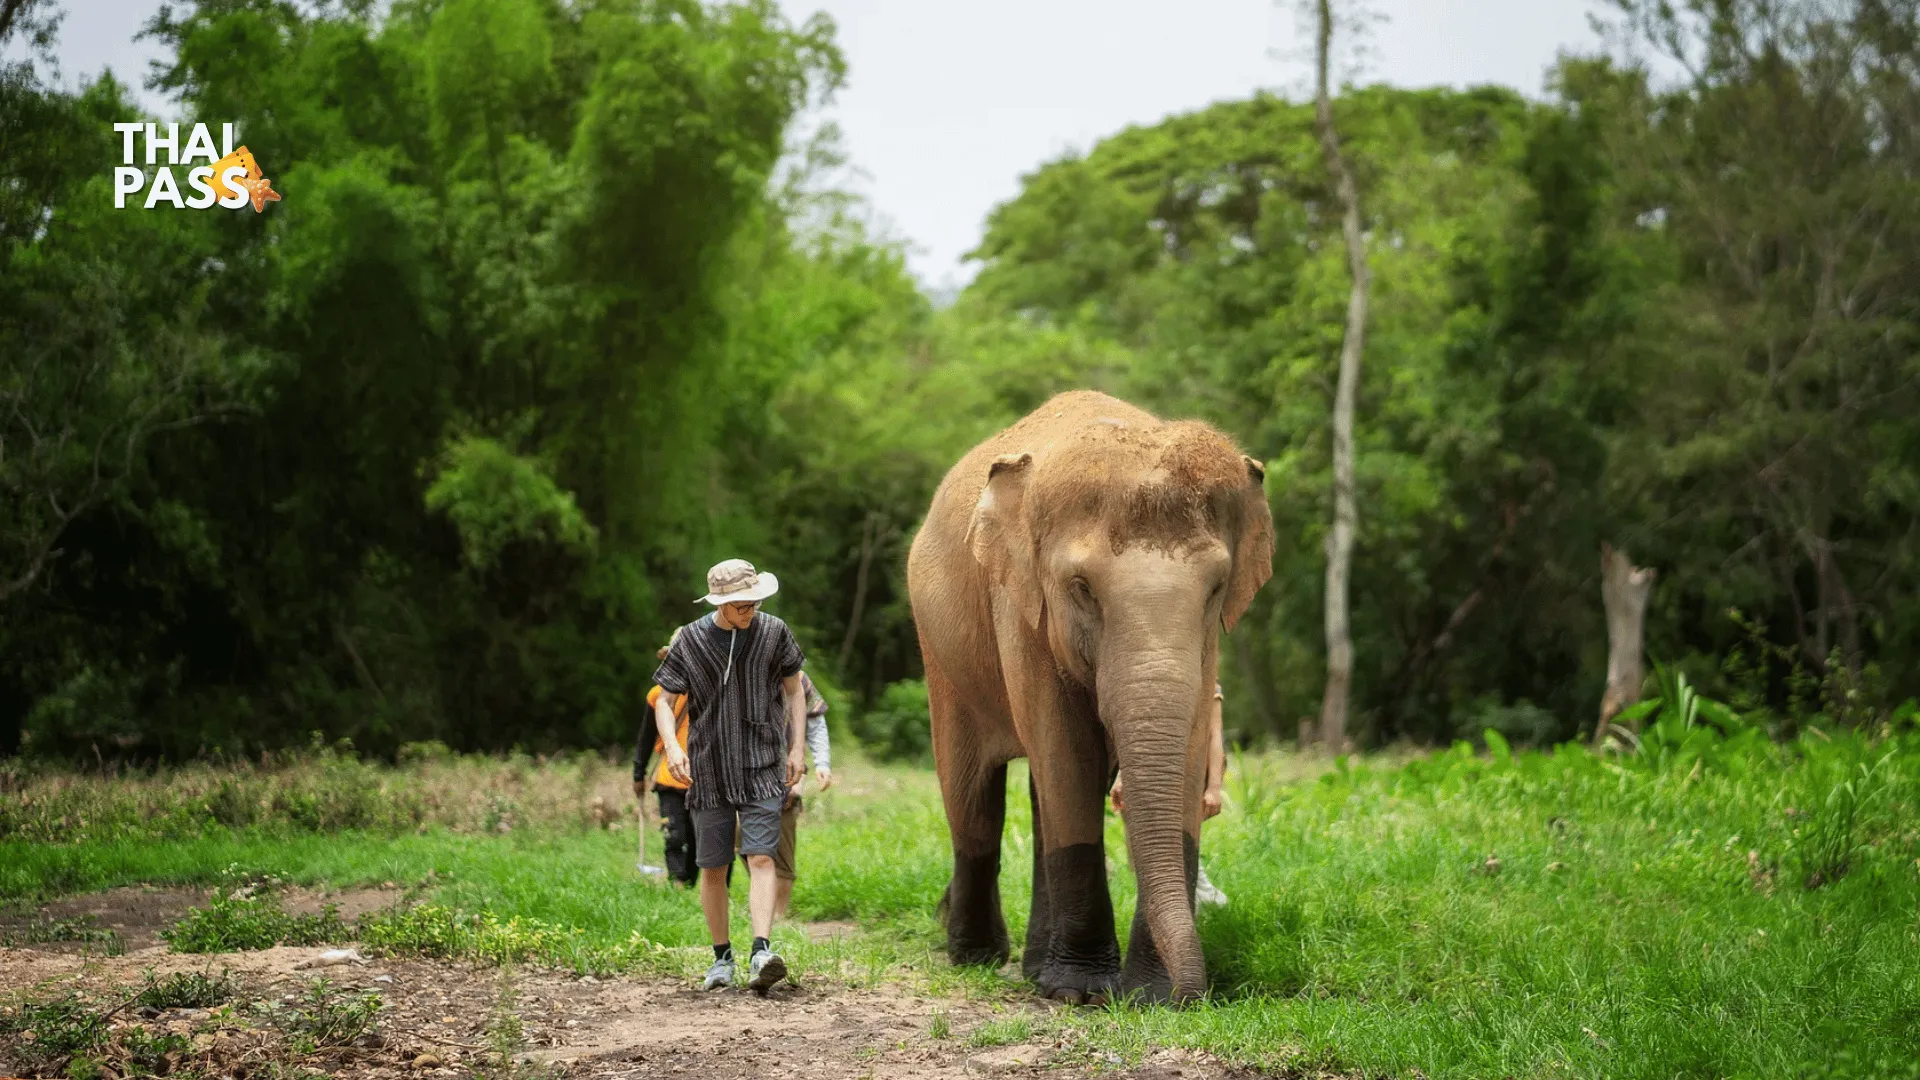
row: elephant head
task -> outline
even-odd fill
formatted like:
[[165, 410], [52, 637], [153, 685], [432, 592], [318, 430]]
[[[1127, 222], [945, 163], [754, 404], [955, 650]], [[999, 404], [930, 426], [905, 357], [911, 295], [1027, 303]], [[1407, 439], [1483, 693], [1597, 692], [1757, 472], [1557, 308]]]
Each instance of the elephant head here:
[[1090, 693], [1126, 781], [1126, 828], [1142, 909], [1176, 999], [1204, 992], [1206, 974], [1192, 911], [1188, 861], [1197, 839], [1205, 762], [1204, 714], [1221, 628], [1231, 631], [1271, 572], [1273, 529], [1260, 465], [1212, 428], [1194, 421], [1135, 427], [1109, 419], [1032, 453], [1004, 454], [993, 462], [969, 530], [970, 544], [1001, 604], [1049, 654], [1059, 678], [1078, 684]]

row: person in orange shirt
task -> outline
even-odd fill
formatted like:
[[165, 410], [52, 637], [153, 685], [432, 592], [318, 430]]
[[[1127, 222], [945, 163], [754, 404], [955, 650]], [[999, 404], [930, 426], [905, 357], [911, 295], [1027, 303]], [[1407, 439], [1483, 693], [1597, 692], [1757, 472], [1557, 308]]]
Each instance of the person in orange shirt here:
[[[699, 871], [695, 861], [693, 821], [686, 799], [688, 785], [674, 777], [668, 767], [663, 748], [652, 721], [655, 707], [663, 689], [655, 684], [647, 694], [647, 722], [643, 724], [634, 757], [633, 784], [634, 797], [644, 803], [649, 787], [657, 794], [660, 816], [665, 834], [664, 860], [668, 878], [691, 888], [697, 882]], [[672, 695], [674, 715], [678, 724], [677, 735], [682, 746], [687, 745], [690, 724], [685, 695]], [[648, 775], [649, 759], [656, 754], [660, 755], [659, 767]], [[672, 641], [658, 651], [657, 657], [663, 660]]]

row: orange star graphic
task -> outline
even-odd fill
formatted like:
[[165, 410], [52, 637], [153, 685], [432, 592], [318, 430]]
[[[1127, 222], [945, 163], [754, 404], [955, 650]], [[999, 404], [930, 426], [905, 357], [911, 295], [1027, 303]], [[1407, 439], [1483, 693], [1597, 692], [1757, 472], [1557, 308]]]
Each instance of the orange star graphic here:
[[265, 201], [281, 202], [281, 195], [272, 189], [270, 180], [263, 177], [247, 177], [238, 182], [249, 193], [253, 207], [257, 213], [263, 212]]
[[247, 177], [256, 178], [262, 175], [256, 161], [244, 144], [215, 163], [212, 185], [217, 197], [224, 198], [231, 197], [236, 192], [224, 182], [224, 174], [229, 167], [238, 166], [244, 169]]

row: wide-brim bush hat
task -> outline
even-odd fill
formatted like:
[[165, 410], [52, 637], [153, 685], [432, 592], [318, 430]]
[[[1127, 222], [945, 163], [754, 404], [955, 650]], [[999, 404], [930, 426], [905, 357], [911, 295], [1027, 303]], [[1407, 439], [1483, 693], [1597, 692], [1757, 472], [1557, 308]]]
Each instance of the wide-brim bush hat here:
[[730, 559], [717, 564], [710, 569], [707, 575], [708, 593], [696, 601], [718, 606], [730, 603], [758, 602], [776, 594], [780, 586], [777, 577], [771, 573], [757, 571], [750, 562], [740, 559]]

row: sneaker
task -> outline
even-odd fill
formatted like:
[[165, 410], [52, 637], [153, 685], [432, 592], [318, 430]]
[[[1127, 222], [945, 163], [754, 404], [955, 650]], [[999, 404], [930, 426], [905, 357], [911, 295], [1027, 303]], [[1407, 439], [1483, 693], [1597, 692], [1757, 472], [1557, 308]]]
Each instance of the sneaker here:
[[750, 962], [750, 988], [763, 994], [786, 978], [787, 968], [782, 958], [777, 954], [769, 950], [761, 950], [753, 955]]
[[702, 989], [709, 991], [728, 987], [732, 984], [735, 972], [735, 961], [731, 957], [724, 959], [716, 959], [707, 971], [702, 983]]
[[1197, 877], [1195, 893], [1196, 902], [1200, 905], [1208, 905], [1225, 906], [1228, 902], [1227, 895], [1216, 886], [1207, 878], [1204, 868], [1200, 868]]

